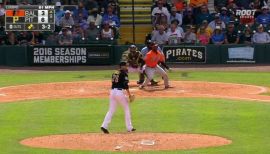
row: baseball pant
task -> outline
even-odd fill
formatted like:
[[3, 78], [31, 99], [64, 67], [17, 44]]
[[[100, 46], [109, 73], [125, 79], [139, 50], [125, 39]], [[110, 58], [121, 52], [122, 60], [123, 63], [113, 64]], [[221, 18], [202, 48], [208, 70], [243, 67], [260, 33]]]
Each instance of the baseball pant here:
[[115, 88], [111, 90], [110, 95], [110, 99], [109, 110], [106, 115], [103, 122], [102, 127], [106, 128], [107, 130], [109, 123], [110, 123], [114, 113], [115, 113], [118, 104], [119, 104], [123, 107], [125, 114], [125, 119], [126, 127], [128, 131], [131, 131], [133, 127], [131, 121], [131, 116], [130, 112], [128, 99], [126, 95], [125, 95], [123, 90], [119, 90]]
[[165, 86], [169, 86], [168, 77], [166, 72], [158, 65], [157, 66], [153, 68], [146, 66], [145, 71], [145, 72], [147, 76], [147, 77], [144, 83], [143, 82], [143, 86], [147, 86], [148, 84], [153, 78], [155, 74], [156, 73], [157, 73], [162, 76], [164, 80], [164, 84]]
[[133, 67], [128, 67], [128, 72], [131, 73], [142, 73], [143, 71], [144, 70], [140, 69], [140, 67], [135, 68]]
[[136, 83], [141, 83], [139, 84], [143, 83], [145, 78], [144, 79], [143, 69], [142, 69], [139, 67], [136, 68], [132, 67], [128, 67], [128, 72], [131, 73], [139, 73], [139, 81]]

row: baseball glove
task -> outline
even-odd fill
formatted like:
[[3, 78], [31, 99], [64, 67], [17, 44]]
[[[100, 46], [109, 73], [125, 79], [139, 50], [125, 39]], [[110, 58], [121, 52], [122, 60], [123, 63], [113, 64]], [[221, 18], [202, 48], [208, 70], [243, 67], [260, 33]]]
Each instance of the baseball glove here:
[[130, 95], [129, 97], [129, 101], [130, 103], [134, 102], [135, 98], [135, 95]]

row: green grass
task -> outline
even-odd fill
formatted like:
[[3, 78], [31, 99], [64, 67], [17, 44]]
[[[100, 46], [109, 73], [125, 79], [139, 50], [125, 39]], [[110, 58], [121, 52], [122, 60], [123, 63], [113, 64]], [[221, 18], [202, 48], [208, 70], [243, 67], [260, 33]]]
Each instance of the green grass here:
[[[216, 135], [231, 139], [234, 142], [228, 146], [199, 149], [179, 151], [171, 151], [165, 153], [185, 154], [265, 154], [269, 152], [270, 148], [269, 144], [270, 136], [269, 128], [270, 124], [270, 106], [266, 103], [236, 101], [217, 99], [139, 99], [135, 103], [131, 105], [133, 123], [139, 132], [166, 132], [189, 133], [194, 133]], [[78, 151], [31, 148], [20, 145], [19, 140], [26, 138], [54, 134], [79, 133], [100, 132], [99, 128], [101, 123], [108, 108], [108, 99], [74, 99], [70, 100], [50, 100], [34, 101], [0, 104], [0, 154], [50, 154], [54, 153], [73, 154], [100, 153], [108, 153], [106, 152], [100, 152]], [[110, 127], [110, 132], [121, 132], [125, 131], [124, 117], [122, 109], [118, 108]], [[146, 152], [149, 153], [163, 153], [165, 152]]]
[[[269, 153], [270, 149], [269, 143], [270, 139], [270, 133], [269, 129], [270, 123], [270, 105], [266, 103], [227, 100], [221, 99], [140, 99], [132, 105], [133, 124], [141, 132], [168, 132], [209, 134], [227, 137], [233, 141], [233, 144], [221, 147], [180, 151], [165, 152], [167, 153], [202, 154], [265, 154]], [[4, 104], [0, 104], [0, 154], [61, 154], [94, 153], [87, 151], [54, 150], [46, 149], [31, 148], [20, 145], [19, 141], [24, 138], [54, 134], [100, 132], [99, 127], [108, 108], [108, 99], [72, 99], [70, 100], [42, 100], [19, 102]], [[94, 80], [110, 80], [112, 70], [105, 71], [39, 72], [0, 73], [0, 87], [15, 85], [35, 83], [60, 82]], [[270, 73], [264, 72], [190, 72], [177, 71], [169, 74], [170, 80], [204, 81], [219, 82], [224, 82], [248, 84], [270, 87]], [[125, 130], [122, 110], [118, 110], [110, 126], [111, 132], [121, 132]], [[136, 80], [138, 75], [132, 73], [129, 78]], [[107, 153], [105, 152], [95, 152], [98, 153]], [[147, 152], [150, 153], [158, 153], [156, 152]]]
[[[67, 81], [73, 81], [96, 80], [110, 80], [111, 74], [114, 70], [107, 70], [105, 71], [84, 71], [62, 72], [37, 72], [15, 73], [0, 73], [0, 87], [12, 85], [24, 84], [33, 83], [60, 82]], [[238, 83], [251, 84], [270, 87], [270, 73], [264, 72], [206, 72], [194, 72], [190, 71], [190, 72], [177, 71], [169, 74], [170, 80], [196, 80], [218, 82], [225, 82]], [[137, 78], [137, 74], [131, 74], [129, 78], [136, 80]]]

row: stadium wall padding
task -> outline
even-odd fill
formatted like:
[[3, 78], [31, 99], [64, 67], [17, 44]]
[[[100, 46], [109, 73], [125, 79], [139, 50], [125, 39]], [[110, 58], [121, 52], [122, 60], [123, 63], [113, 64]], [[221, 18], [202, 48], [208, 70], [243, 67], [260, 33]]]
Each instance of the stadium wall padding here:
[[270, 45], [266, 45], [265, 47], [264, 54], [264, 63], [270, 63]]
[[0, 47], [0, 65], [3, 65], [1, 66], [6, 65], [6, 59], [4, 47]]
[[[31, 61], [29, 55], [30, 49], [33, 47], [21, 46], [0, 46], [0, 65], [3, 66], [28, 66], [30, 65], [29, 61]], [[207, 45], [206, 48], [206, 64], [227, 64], [228, 56], [228, 48], [237, 47], [245, 47], [248, 45]], [[270, 64], [270, 44], [262, 45], [258, 44], [254, 44], [256, 45], [251, 45], [249, 46], [254, 47], [254, 60], [255, 60], [257, 64]], [[119, 63], [121, 59], [122, 53], [128, 49], [129, 45], [112, 45], [107, 49], [113, 54], [110, 54], [110, 60], [109, 64], [113, 65]], [[92, 48], [97, 49], [103, 45], [82, 45], [84, 46], [88, 46]], [[144, 45], [140, 44], [141, 45], [137, 45], [138, 49], [140, 50]], [[98, 64], [98, 61], [92, 61], [97, 64]], [[93, 63], [90, 63], [86, 65], [93, 65]], [[183, 44], [179, 47], [184, 46]], [[75, 45], [78, 46], [80, 45]]]
[[5, 58], [5, 65], [10, 66], [28, 66], [27, 55], [27, 47], [25, 46], [3, 46], [2, 48], [1, 46], [1, 51], [3, 50]]

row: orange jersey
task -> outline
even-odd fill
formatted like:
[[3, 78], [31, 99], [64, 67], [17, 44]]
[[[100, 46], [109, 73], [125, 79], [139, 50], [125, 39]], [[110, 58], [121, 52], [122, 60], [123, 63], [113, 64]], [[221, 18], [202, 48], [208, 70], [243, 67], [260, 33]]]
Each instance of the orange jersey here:
[[165, 58], [163, 54], [160, 53], [162, 52], [157, 51], [157, 52], [150, 50], [152, 51], [150, 51], [146, 54], [145, 61], [146, 66], [151, 67], [155, 67], [157, 66], [159, 62], [165, 62]]
[[189, 3], [190, 6], [193, 7], [199, 7], [203, 5], [207, 5], [208, 4], [208, 0], [190, 0]]

